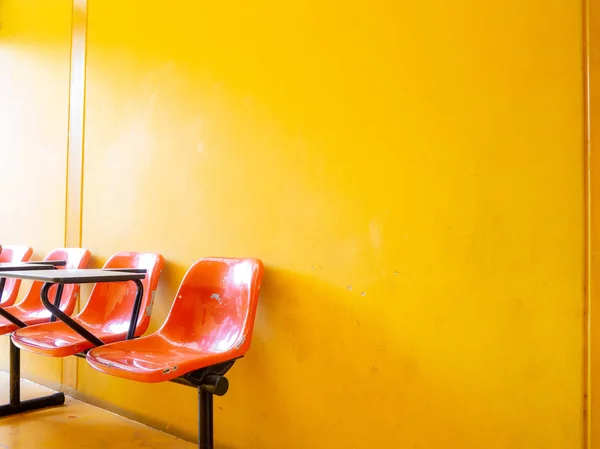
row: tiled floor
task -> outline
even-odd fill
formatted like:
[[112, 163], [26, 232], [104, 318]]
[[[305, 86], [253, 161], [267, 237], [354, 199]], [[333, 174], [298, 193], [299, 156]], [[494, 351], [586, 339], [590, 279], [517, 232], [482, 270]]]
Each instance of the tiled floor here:
[[[0, 418], [0, 449], [101, 449], [193, 449], [197, 446], [130, 420], [67, 397], [66, 404], [63, 406], [36, 411], [10, 417]], [[21, 390], [23, 399], [49, 394], [50, 390], [26, 381], [22, 381]], [[6, 403], [8, 399], [8, 375], [0, 372], [0, 403]]]

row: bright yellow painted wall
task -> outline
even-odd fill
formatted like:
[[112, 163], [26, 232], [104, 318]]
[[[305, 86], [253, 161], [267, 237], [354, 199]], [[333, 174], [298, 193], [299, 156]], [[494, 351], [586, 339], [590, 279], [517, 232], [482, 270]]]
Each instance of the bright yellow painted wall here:
[[590, 196], [590, 219], [589, 226], [590, 230], [589, 275], [589, 333], [588, 337], [589, 345], [588, 357], [589, 371], [588, 383], [589, 387], [587, 404], [589, 412], [588, 428], [589, 444], [589, 449], [600, 449], [600, 386], [598, 382], [600, 371], [600, 272], [598, 268], [600, 264], [600, 203], [597, 199], [600, 195], [600, 45], [600, 0], [589, 0], [588, 22], [589, 27], [587, 51], [589, 55], [589, 119], [590, 153], [589, 166], [591, 175], [589, 180]]
[[[167, 260], [151, 328], [163, 321], [184, 271], [194, 259], [212, 255], [261, 257], [267, 266], [252, 350], [231, 370], [231, 391], [216, 401], [216, 439], [221, 448], [361, 448], [568, 449], [582, 447], [583, 146], [582, 11], [579, 3], [566, 0], [422, 2], [373, 1], [229, 2], [88, 1], [87, 81], [82, 239], [99, 264], [117, 250], [160, 250]], [[192, 389], [172, 384], [146, 385], [114, 379], [93, 371], [79, 360], [78, 386], [82, 394], [107, 402], [157, 426], [193, 438], [196, 431], [196, 397]], [[26, 78], [32, 90], [13, 103], [41, 114], [35, 102], [47, 95], [54, 109], [67, 102], [68, 82], [51, 90], [39, 73]], [[30, 228], [30, 213], [11, 229], [44, 249], [59, 245], [63, 237]], [[43, 180], [59, 181], [33, 162], [46, 153], [30, 142], [28, 161]], [[56, 113], [43, 124], [66, 140], [66, 116]], [[42, 64], [47, 44], [28, 47], [31, 63]], [[57, 57], [50, 62], [66, 79], [69, 68]], [[0, 81], [0, 120], [10, 116], [5, 105]], [[50, 20], [38, 29], [62, 29], [61, 20]], [[21, 15], [17, 25], [26, 31], [30, 19]], [[0, 30], [0, 59], [7, 53]]]
[[[103, 260], [118, 249], [159, 250], [168, 260], [152, 325], [162, 321], [186, 267], [196, 258], [212, 255], [258, 256], [265, 261], [267, 269], [252, 350], [231, 372], [232, 391], [217, 402], [216, 435], [222, 447], [286, 448], [571, 448], [580, 447], [582, 436], [582, 292], [583, 228], [582, 13], [579, 3], [566, 0], [489, 2], [302, 1], [220, 2], [124, 2], [90, 1], [89, 17], [83, 243]], [[79, 389], [171, 430], [193, 436], [196, 428], [194, 391], [175, 385], [145, 386], [97, 375], [80, 360]]]
[[[63, 246], [64, 242], [67, 126], [68, 122], [71, 19], [71, 2], [67, 0], [1, 0], [0, 5], [0, 192], [0, 241], [4, 244], [28, 244], [34, 248], [36, 258], [42, 258], [51, 249]], [[61, 361], [23, 355], [23, 372], [29, 376], [61, 382]], [[7, 366], [8, 339], [4, 336], [0, 341], [0, 351], [3, 368]], [[23, 283], [22, 293], [29, 285]]]

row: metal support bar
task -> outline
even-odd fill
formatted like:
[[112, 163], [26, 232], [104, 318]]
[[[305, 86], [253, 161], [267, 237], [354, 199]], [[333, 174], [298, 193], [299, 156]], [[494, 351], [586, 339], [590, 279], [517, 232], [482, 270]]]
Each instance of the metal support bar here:
[[[59, 309], [64, 286], [64, 284], [58, 284], [57, 287], [57, 291], [55, 297], [54, 306]], [[56, 317], [53, 313], [51, 317], [50, 316], [50, 321], [52, 322], [56, 321]]]
[[0, 316], [1, 316], [12, 323], [13, 324], [20, 328], [26, 327], [26, 323], [20, 320], [9, 312], [4, 309], [4, 308], [0, 307]]
[[225, 362], [207, 367], [188, 373], [183, 376], [170, 380], [173, 382], [188, 386], [195, 386], [198, 391], [198, 449], [214, 449], [213, 408], [213, 395], [223, 396], [228, 390], [229, 386], [229, 380], [223, 375], [235, 364], [235, 359]]
[[17, 407], [20, 402], [20, 350], [10, 339], [10, 366], [9, 381], [10, 397], [9, 401], [11, 407]]
[[48, 299], [48, 294], [50, 287], [54, 284], [50, 283], [45, 283], [41, 290], [41, 300], [44, 306], [55, 316], [76, 332], [92, 343], [96, 346], [101, 346], [105, 344], [90, 332], [59, 309], [60, 308], [54, 306]]
[[226, 394], [229, 388], [229, 382], [227, 378], [223, 376], [214, 374], [209, 374], [204, 379], [204, 383], [202, 386], [202, 388], [213, 395], [222, 396]]
[[148, 270], [145, 268], [102, 268], [103, 271], [113, 271], [122, 272], [146, 274]]
[[[0, 307], [0, 315], [9, 321], [13, 324], [21, 328], [26, 326], [26, 324], [13, 315], [6, 311], [4, 308]], [[0, 300], [1, 300], [3, 293], [6, 281], [6, 277], [2, 277], [1, 279], [0, 277]]]
[[198, 445], [199, 449], [214, 449], [213, 409], [213, 394], [207, 391], [203, 387], [198, 387], [199, 403], [199, 414], [198, 437]]
[[50, 395], [32, 399], [22, 401], [15, 407], [9, 404], [0, 405], [0, 417], [3, 417], [26, 412], [45, 408], [55, 406], [63, 405], [65, 401], [64, 393], [55, 393]]
[[67, 265], [67, 261], [65, 260], [44, 260], [40, 261], [29, 261], [21, 262], [25, 264], [47, 265], [51, 268], [62, 267], [63, 267]]
[[20, 350], [10, 341], [10, 375], [9, 385], [10, 389], [9, 396], [9, 404], [0, 405], [0, 417], [8, 416], [16, 414], [39, 409], [51, 406], [64, 405], [65, 397], [63, 393], [56, 393], [46, 396], [29, 400], [21, 401], [20, 396]]
[[136, 284], [137, 289], [135, 301], [131, 317], [130, 324], [127, 335], [127, 339], [129, 340], [134, 338], [137, 324], [137, 319], [138, 321], [142, 301], [143, 297], [143, 283], [137, 279], [132, 281]]

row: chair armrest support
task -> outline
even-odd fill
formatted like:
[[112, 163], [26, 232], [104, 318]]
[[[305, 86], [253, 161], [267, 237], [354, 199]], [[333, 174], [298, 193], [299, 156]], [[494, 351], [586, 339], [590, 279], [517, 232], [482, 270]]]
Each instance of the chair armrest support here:
[[48, 296], [49, 289], [54, 284], [46, 282], [42, 287], [40, 296], [43, 304], [52, 314], [63, 322], [69, 327], [90, 342], [97, 346], [101, 346], [105, 344], [102, 341], [78, 323], [71, 318], [49, 301]]
[[[4, 308], [0, 307], [0, 315], [12, 323], [20, 328], [26, 327], [26, 324], [13, 315], [6, 311]], [[7, 279], [3, 277], [1, 278], [0, 279], [0, 297], [1, 299], [2, 295], [4, 288], [6, 280]]]
[[127, 335], [127, 340], [133, 339], [135, 335], [135, 330], [137, 325], [137, 321], [139, 317], [143, 295], [143, 283], [139, 280], [133, 280], [137, 288], [135, 301], [131, 317], [130, 324]]

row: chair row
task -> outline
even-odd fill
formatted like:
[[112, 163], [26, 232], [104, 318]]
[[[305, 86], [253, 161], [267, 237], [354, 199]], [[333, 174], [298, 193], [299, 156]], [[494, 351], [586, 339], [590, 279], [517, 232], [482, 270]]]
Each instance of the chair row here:
[[[157, 332], [141, 337], [148, 328], [164, 259], [160, 254], [150, 253], [121, 252], [109, 257], [102, 271], [138, 276], [140, 288], [138, 293], [130, 281], [102, 281], [100, 277], [87, 276], [97, 280], [86, 303], [78, 314], [72, 316], [80, 291], [77, 279], [83, 279], [80, 275], [100, 270], [85, 270], [90, 259], [90, 251], [79, 248], [61, 248], [49, 253], [43, 262], [64, 261], [59, 275], [49, 277], [41, 271], [28, 277], [24, 271], [0, 273], [7, 278], [0, 304], [3, 314], [11, 319], [0, 318], [0, 334], [11, 334], [11, 347], [18, 362], [18, 348], [51, 357], [84, 356], [93, 368], [104, 373], [141, 382], [173, 381], [198, 388], [200, 404], [199, 448], [212, 448], [212, 394], [223, 395], [229, 385], [224, 375], [238, 358], [243, 357], [250, 345], [263, 269], [261, 261], [257, 259], [207, 258], [195, 262], [184, 276], [165, 322]], [[0, 263], [16, 263], [30, 261], [32, 248], [3, 246], [0, 256]], [[21, 279], [43, 279], [47, 282], [34, 282], [22, 301], [15, 304]], [[0, 406], [0, 415], [22, 412], [18, 406]], [[48, 304], [48, 298], [54, 298], [54, 305]]]

